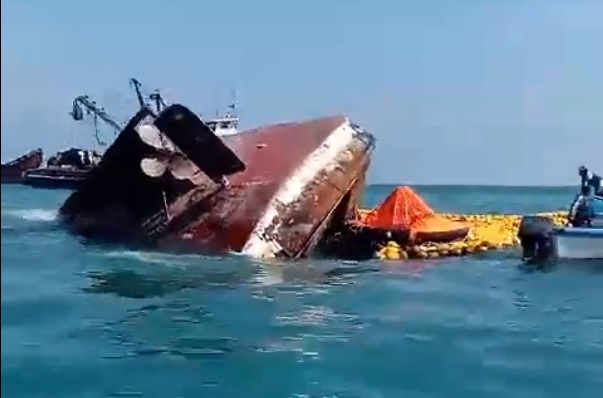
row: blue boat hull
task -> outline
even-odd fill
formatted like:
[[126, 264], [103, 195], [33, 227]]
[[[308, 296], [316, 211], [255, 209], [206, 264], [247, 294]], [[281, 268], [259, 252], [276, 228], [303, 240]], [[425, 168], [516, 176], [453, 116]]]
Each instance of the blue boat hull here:
[[603, 228], [587, 228], [565, 227], [557, 230], [555, 234], [557, 254], [558, 257], [564, 259], [603, 259]]

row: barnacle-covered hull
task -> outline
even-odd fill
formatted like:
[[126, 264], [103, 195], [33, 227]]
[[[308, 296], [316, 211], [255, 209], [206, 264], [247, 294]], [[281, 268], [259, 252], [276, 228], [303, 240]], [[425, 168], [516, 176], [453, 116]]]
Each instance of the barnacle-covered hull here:
[[355, 205], [362, 188], [374, 145], [374, 138], [341, 116], [330, 117], [298, 123], [286, 123], [261, 128], [220, 139], [188, 109], [180, 105], [172, 105], [156, 117], [144, 109], [135, 116], [104, 155], [100, 165], [93, 170], [80, 188], [69, 197], [60, 210], [61, 217], [75, 232], [89, 237], [125, 241], [140, 241], [158, 244], [184, 242], [200, 249], [221, 252], [236, 251], [255, 257], [276, 257], [297, 258], [309, 252], [321, 237], [327, 225], [345, 218]]

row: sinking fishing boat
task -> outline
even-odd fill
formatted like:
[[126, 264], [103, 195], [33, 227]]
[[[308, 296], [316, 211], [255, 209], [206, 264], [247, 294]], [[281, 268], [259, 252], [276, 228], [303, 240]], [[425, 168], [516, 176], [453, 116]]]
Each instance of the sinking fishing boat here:
[[279, 257], [298, 258], [311, 252], [326, 231], [354, 216], [374, 147], [374, 137], [341, 115], [296, 123], [285, 123], [260, 128], [240, 134], [219, 137], [191, 111], [182, 105], [170, 105], [157, 115], [144, 107], [134, 116], [105, 153], [99, 165], [90, 172], [87, 179], [65, 202], [59, 212], [61, 219], [73, 232], [92, 239], [159, 245], [191, 246], [196, 250], [224, 253], [230, 251], [263, 258]]
[[522, 245], [524, 262], [542, 262], [557, 258], [564, 259], [603, 259], [603, 196], [601, 196], [600, 183], [601, 179], [595, 175], [588, 179], [588, 170], [582, 166], [579, 171], [581, 178], [581, 185], [580, 192], [572, 204], [568, 216], [567, 225], [560, 227], [556, 227], [551, 219], [538, 216], [526, 216], [522, 218], [518, 233], [518, 237]]
[[23, 183], [23, 176], [26, 171], [40, 167], [43, 162], [43, 150], [38, 148], [27, 153], [13, 160], [1, 165], [1, 183]]

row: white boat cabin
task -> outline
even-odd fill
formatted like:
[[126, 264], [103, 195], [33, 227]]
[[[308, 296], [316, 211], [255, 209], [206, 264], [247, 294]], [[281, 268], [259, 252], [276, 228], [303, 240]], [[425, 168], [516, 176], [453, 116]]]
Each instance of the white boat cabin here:
[[234, 135], [239, 133], [238, 127], [239, 119], [236, 115], [236, 104], [231, 104], [228, 108], [227, 113], [223, 116], [217, 115], [216, 117], [205, 122], [208, 127], [218, 136], [223, 136]]

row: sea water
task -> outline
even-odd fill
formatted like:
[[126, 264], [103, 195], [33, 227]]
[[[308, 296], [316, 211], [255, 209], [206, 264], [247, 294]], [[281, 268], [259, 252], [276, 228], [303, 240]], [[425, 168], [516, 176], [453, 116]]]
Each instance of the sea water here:
[[[337, 264], [339, 272], [323, 273], [334, 265], [311, 259], [298, 264], [252, 261], [241, 256], [211, 257], [135, 251], [124, 248], [84, 245], [56, 224], [56, 211], [69, 192], [36, 190], [18, 186], [2, 186], [2, 271], [1, 280], [2, 394], [3, 398], [190, 397], [276, 398], [294, 397], [403, 398], [426, 397], [515, 397], [578, 398], [601, 397], [603, 386], [603, 263], [564, 263], [544, 272], [521, 267], [517, 250], [475, 256], [424, 261], [347, 263]], [[502, 212], [527, 213], [567, 208], [574, 195], [574, 188], [417, 187], [418, 192], [437, 210], [448, 212]], [[373, 205], [389, 193], [391, 186], [372, 186], [366, 192], [367, 205]]]

